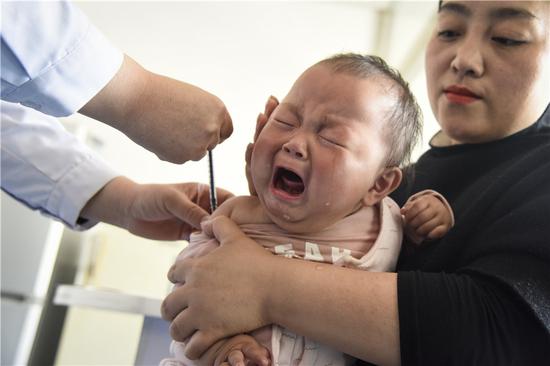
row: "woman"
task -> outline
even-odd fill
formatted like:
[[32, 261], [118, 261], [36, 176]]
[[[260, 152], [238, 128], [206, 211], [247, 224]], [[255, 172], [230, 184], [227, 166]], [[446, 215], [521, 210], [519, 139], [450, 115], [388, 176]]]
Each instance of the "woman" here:
[[[169, 279], [186, 283], [165, 300], [163, 310], [165, 317], [172, 320], [172, 335], [178, 340], [193, 335], [188, 344], [188, 355], [197, 357], [219, 338], [275, 323], [374, 364], [469, 365], [543, 365], [550, 357], [550, 227], [547, 215], [550, 208], [550, 91], [550, 4], [546, 2], [477, 2], [445, 1], [440, 5], [437, 26], [426, 52], [427, 83], [432, 108], [442, 130], [431, 141], [432, 148], [419, 159], [412, 174], [394, 197], [400, 205], [408, 195], [429, 186], [448, 198], [455, 212], [456, 225], [445, 238], [418, 248], [406, 246], [402, 253], [397, 273], [368, 273], [271, 256], [242, 234], [230, 221], [221, 218], [209, 223], [222, 246], [208, 256], [179, 263], [170, 270]], [[335, 284], [327, 290], [327, 283]]]

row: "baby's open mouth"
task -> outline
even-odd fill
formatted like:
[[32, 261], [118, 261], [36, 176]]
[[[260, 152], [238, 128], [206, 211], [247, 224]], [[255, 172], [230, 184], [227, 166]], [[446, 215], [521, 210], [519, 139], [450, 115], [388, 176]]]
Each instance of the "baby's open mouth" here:
[[297, 174], [287, 169], [279, 167], [276, 171], [274, 175], [273, 182], [273, 186], [277, 189], [283, 191], [292, 196], [298, 196], [304, 192], [305, 186], [301, 177]]

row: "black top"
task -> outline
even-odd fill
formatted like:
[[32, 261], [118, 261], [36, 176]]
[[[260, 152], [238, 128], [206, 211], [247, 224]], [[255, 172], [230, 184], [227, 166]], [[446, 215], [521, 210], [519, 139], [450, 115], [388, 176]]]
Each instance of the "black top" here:
[[442, 147], [431, 147], [407, 173], [404, 183], [392, 196], [400, 206], [413, 193], [426, 189], [434, 189], [445, 196], [454, 210], [456, 224], [444, 238], [416, 247], [405, 242], [398, 264], [398, 299], [402, 365], [550, 365], [550, 105], [543, 115], [534, 125], [502, 140], [480, 144], [470, 144]]

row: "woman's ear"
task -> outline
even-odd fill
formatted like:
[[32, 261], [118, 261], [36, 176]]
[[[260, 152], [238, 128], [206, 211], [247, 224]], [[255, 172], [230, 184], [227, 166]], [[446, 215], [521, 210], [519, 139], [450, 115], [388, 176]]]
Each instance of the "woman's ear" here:
[[397, 167], [384, 168], [384, 169], [379, 175], [372, 186], [364, 197], [363, 200], [363, 204], [366, 206], [370, 206], [374, 205], [378, 203], [385, 197], [395, 190], [399, 185], [402, 179], [402, 171]]

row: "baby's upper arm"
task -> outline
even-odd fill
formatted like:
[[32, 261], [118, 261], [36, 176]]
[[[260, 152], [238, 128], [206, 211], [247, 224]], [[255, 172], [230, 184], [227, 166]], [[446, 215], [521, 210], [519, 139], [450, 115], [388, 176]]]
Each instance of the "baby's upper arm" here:
[[237, 196], [229, 199], [217, 208], [211, 216], [214, 217], [221, 215], [227, 216], [234, 221], [237, 225], [261, 223], [270, 223], [271, 221], [265, 212], [259, 200], [256, 196]]

